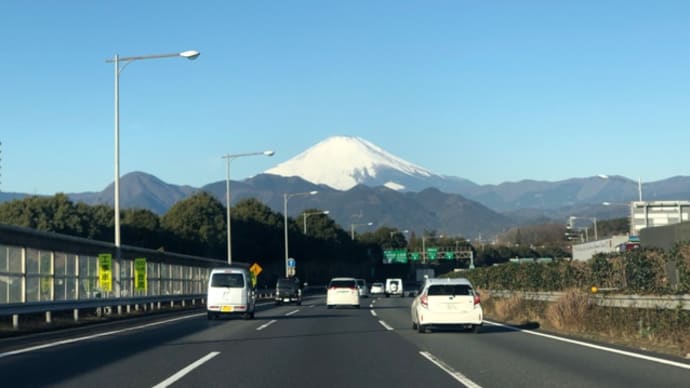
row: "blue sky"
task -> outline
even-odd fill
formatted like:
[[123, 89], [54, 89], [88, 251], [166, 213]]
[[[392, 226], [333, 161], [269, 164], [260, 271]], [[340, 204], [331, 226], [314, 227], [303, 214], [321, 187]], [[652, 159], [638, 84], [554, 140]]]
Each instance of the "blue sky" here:
[[226, 179], [222, 155], [275, 149], [276, 156], [243, 158], [232, 163], [233, 180], [255, 175], [333, 135], [358, 135], [402, 158], [440, 174], [455, 175], [484, 185], [527, 179], [552, 181], [601, 174], [622, 175], [647, 182], [688, 174], [690, 156], [690, 2], [684, 1], [300, 1], [26, 1], [0, 1], [0, 191], [40, 194], [102, 190], [113, 181], [114, 107], [114, 68], [107, 58], [199, 50], [199, 60], [165, 59], [133, 62], [122, 71], [120, 83], [121, 176], [132, 171], [145, 171], [169, 183], [199, 186]]

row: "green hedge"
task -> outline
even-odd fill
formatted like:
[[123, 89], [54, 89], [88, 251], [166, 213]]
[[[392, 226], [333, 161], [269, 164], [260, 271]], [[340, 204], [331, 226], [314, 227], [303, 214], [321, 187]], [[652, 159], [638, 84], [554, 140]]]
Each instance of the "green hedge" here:
[[561, 291], [571, 288], [589, 289], [594, 286], [600, 289], [625, 293], [644, 294], [690, 294], [690, 242], [678, 243], [670, 252], [639, 249], [623, 253], [609, 254], [599, 254], [587, 261], [557, 261], [549, 263], [510, 263], [478, 268], [464, 272], [447, 274], [452, 277], [468, 277], [477, 288], [500, 290], [498, 289], [529, 291]]

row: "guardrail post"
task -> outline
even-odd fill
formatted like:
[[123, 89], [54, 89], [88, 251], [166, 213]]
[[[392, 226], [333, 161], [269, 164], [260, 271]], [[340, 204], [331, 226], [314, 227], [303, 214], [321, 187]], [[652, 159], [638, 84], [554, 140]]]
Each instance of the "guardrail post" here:
[[19, 315], [17, 314], [13, 314], [12, 317], [12, 323], [13, 329], [18, 329], [19, 327]]
[[184, 307], [185, 307], [185, 302], [184, 298], [181, 302], [181, 306]]
[[73, 318], [76, 323], [79, 319], [79, 310], [77, 309], [73, 309]]
[[118, 315], [122, 315], [122, 306], [120, 305], [118, 305], [117, 308]]
[[51, 311], [46, 311], [45, 314], [45, 322], [48, 324], [52, 323], [52, 318]]

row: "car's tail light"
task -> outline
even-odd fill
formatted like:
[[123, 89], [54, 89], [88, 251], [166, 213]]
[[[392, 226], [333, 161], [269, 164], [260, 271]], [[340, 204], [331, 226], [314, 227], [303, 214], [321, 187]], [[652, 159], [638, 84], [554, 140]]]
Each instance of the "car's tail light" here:
[[420, 303], [423, 307], [428, 308], [428, 298], [427, 294], [423, 294], [420, 298]]
[[480, 298], [479, 294], [476, 294], [475, 292], [474, 297], [474, 305], [480, 304]]

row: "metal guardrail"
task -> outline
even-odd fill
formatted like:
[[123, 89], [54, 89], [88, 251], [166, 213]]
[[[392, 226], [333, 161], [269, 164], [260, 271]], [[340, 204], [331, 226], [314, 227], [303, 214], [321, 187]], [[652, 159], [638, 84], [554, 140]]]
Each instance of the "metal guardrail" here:
[[[665, 295], [661, 296], [649, 295], [635, 295], [605, 294], [589, 294], [590, 298], [599, 306], [627, 308], [664, 309], [675, 309], [690, 310], [690, 295]], [[555, 302], [562, 298], [566, 293], [564, 292], [545, 292], [523, 291], [494, 290], [489, 292], [494, 296], [503, 297], [510, 297], [514, 295], [519, 295], [528, 300], [535, 300], [551, 302]]]
[[205, 303], [206, 294], [195, 294], [193, 295], [177, 295], [142, 297], [118, 298], [101, 298], [78, 301], [62, 301], [21, 303], [0, 305], [0, 316], [11, 316], [13, 329], [19, 329], [20, 315], [37, 314], [45, 314], [45, 322], [49, 324], [52, 322], [52, 312], [72, 311], [74, 322], [80, 321], [80, 310], [95, 309], [97, 316], [115, 314], [120, 315], [131, 312], [132, 308], [136, 311], [160, 310], [165, 305], [173, 307], [177, 304], [185, 308], [188, 303], [192, 305]]

